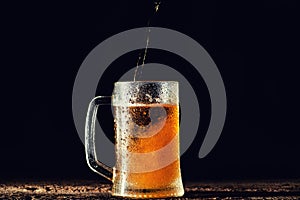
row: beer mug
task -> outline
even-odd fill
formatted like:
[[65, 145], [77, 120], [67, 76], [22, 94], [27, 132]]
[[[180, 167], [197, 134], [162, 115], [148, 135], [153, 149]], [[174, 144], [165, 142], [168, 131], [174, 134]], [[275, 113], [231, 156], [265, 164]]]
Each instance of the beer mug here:
[[[180, 165], [179, 140], [179, 95], [178, 82], [174, 81], [136, 81], [132, 82], [115, 82], [112, 97], [102, 96], [96, 97], [90, 102], [86, 118], [85, 133], [85, 145], [86, 157], [88, 165], [93, 171], [113, 182], [112, 195], [117, 196], [139, 198], [150, 198], [173, 197], [183, 196], [184, 192], [181, 176]], [[98, 106], [107, 104], [112, 104], [114, 116], [115, 145], [116, 163], [113, 169], [109, 167], [97, 160], [95, 145], [95, 125]]]

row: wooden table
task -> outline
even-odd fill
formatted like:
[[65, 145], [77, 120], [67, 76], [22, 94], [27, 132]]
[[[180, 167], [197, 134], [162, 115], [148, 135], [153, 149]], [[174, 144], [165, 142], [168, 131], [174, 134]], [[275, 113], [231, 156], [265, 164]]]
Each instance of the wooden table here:
[[[237, 182], [233, 181], [229, 182], [210, 182], [188, 183], [185, 184], [185, 195], [180, 198], [169, 198], [172, 199], [246, 199], [300, 199], [300, 180], [286, 180], [284, 181], [249, 181]], [[34, 199], [120, 199], [111, 196], [110, 192], [111, 188], [111, 185], [107, 183], [101, 183], [98, 181], [92, 181], [78, 180], [76, 181], [34, 181], [10, 182], [0, 183], [0, 199], [23, 199], [27, 200]]]

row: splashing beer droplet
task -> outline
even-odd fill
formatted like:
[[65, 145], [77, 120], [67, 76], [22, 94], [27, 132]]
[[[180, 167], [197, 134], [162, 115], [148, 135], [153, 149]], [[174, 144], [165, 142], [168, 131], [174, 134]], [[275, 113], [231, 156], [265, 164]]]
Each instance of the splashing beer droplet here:
[[155, 2], [155, 12], [157, 12], [161, 3], [161, 1], [157, 2]]

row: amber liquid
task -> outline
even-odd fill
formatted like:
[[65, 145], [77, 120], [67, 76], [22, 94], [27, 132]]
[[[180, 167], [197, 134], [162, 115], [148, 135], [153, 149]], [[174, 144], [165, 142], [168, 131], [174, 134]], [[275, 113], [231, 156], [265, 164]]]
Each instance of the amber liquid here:
[[162, 104], [149, 104], [149, 105], [127, 106], [129, 107], [119, 106], [114, 106], [115, 122], [116, 144], [116, 165], [114, 169], [114, 180], [113, 194], [121, 196], [127, 196], [140, 198], [176, 196], [183, 196], [183, 190], [180, 170], [179, 153], [179, 112], [178, 105]]

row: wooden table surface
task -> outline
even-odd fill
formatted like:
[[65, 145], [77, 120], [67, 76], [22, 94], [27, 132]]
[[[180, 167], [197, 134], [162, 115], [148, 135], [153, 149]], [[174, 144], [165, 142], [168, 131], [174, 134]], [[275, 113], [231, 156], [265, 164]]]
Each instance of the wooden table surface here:
[[[180, 198], [168, 198], [171, 199], [300, 199], [300, 180], [288, 180], [283, 181], [242, 181], [237, 182], [233, 181], [229, 182], [211, 182], [189, 183], [185, 183], [185, 195]], [[98, 181], [92, 181], [78, 180], [76, 181], [38, 181], [6, 182], [0, 183], [0, 199], [23, 199], [27, 200], [34, 199], [120, 199], [111, 196], [110, 192], [111, 190], [111, 185], [106, 183], [101, 183]]]

